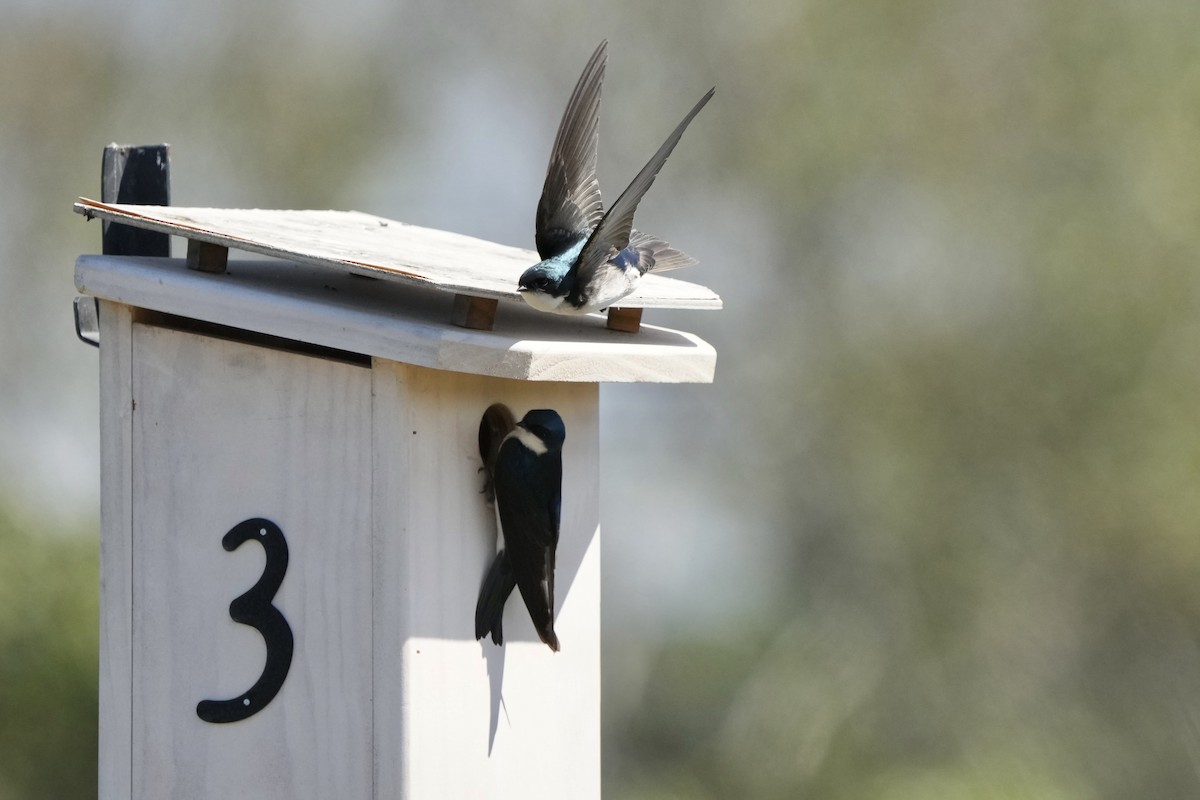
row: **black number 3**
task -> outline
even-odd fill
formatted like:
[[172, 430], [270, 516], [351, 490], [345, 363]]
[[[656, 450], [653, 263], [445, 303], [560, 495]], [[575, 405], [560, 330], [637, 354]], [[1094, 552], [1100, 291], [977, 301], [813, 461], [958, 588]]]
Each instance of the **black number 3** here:
[[252, 687], [238, 697], [227, 700], [203, 700], [197, 704], [196, 714], [203, 720], [210, 723], [236, 722], [252, 716], [269, 704], [281, 687], [288, 673], [293, 655], [294, 640], [291, 629], [281, 612], [271, 604], [281, 584], [288, 565], [288, 548], [281, 529], [269, 520], [256, 518], [244, 521], [232, 528], [222, 539], [224, 549], [232, 552], [249, 540], [259, 541], [265, 550], [266, 561], [262, 576], [252, 588], [231, 602], [229, 614], [234, 621], [254, 627], [263, 637], [266, 647], [266, 659], [262, 674]]

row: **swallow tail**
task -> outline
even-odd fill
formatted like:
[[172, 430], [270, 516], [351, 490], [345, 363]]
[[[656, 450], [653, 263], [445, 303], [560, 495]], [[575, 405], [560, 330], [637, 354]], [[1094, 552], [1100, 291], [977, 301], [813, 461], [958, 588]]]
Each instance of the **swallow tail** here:
[[484, 580], [477, 603], [475, 618], [475, 635], [478, 640], [490, 634], [495, 645], [503, 645], [502, 621], [505, 603], [516, 585], [516, 579], [506, 554], [502, 552], [497, 555]]
[[637, 268], [642, 275], [648, 272], [661, 272], [695, 265], [698, 261], [685, 253], [672, 247], [668, 243], [649, 234], [634, 230], [628, 246], [621, 255], [632, 252], [635, 256], [631, 261], [631, 265]]

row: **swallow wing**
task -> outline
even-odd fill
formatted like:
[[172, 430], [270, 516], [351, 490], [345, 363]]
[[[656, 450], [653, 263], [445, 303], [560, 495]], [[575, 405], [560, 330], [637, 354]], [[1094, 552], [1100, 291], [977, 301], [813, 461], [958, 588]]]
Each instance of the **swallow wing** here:
[[586, 235], [601, 219], [603, 211], [596, 171], [600, 93], [606, 64], [606, 41], [602, 41], [589, 60], [575, 87], [561, 121], [552, 150], [542, 194], [537, 209], [535, 224], [535, 240], [537, 251], [543, 260], [561, 254]]
[[578, 280], [583, 285], [591, 285], [597, 274], [609, 260], [630, 245], [634, 214], [642, 198], [649, 188], [691, 121], [715, 94], [715, 86], [704, 95], [678, 125], [620, 196], [604, 215], [581, 252], [578, 263]]
[[557, 651], [558, 643], [553, 629], [555, 552], [558, 540], [561, 509], [561, 451], [557, 449], [538, 454], [523, 445], [517, 437], [508, 437], [500, 448], [494, 480], [498, 514], [505, 538], [505, 550], [515, 581], [541, 639]]

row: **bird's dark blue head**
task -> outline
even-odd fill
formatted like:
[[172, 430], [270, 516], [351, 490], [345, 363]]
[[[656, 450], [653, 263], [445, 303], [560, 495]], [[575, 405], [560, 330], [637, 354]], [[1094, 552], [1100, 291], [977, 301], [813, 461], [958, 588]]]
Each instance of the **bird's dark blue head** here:
[[565, 426], [561, 417], [556, 411], [549, 409], [536, 409], [528, 412], [523, 418], [519, 424], [543, 442], [546, 448], [551, 451], [561, 449], [565, 439]]
[[569, 279], [570, 273], [570, 264], [560, 257], [555, 257], [541, 262], [527, 269], [521, 276], [518, 283], [518, 289], [528, 304], [539, 310], [552, 311], [560, 305], [570, 291]]

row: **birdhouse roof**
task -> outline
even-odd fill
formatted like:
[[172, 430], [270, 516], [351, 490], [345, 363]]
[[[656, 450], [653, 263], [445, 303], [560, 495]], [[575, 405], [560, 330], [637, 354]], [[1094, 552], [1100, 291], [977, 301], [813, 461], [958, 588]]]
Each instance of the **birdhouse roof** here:
[[[77, 213], [279, 260], [230, 262], [226, 273], [214, 274], [188, 269], [183, 259], [81, 255], [76, 266], [76, 286], [85, 293], [137, 307], [335, 349], [441, 369], [527, 380], [602, 382], [712, 382], [716, 351], [695, 335], [645, 324], [636, 335], [607, 329], [599, 316], [563, 317], [536, 312], [522, 301], [515, 288], [521, 272], [540, 259], [534, 252], [453, 233], [416, 226], [357, 212], [195, 208], [107, 204], [81, 198], [74, 206]], [[622, 308], [720, 309], [721, 299], [704, 286], [648, 273]], [[449, 323], [455, 294], [505, 301], [493, 330], [469, 330]]]
[[[267, 256], [276, 257], [442, 291], [521, 302], [516, 286], [522, 271], [541, 260], [535, 251], [504, 245], [465, 235], [413, 225], [355, 211], [194, 208], [102, 203], [81, 197], [74, 207], [76, 213]], [[644, 276], [633, 294], [620, 301], [623, 308], [721, 309], [721, 297], [704, 286], [651, 273]]]

